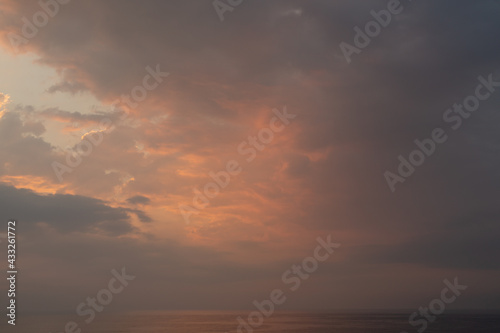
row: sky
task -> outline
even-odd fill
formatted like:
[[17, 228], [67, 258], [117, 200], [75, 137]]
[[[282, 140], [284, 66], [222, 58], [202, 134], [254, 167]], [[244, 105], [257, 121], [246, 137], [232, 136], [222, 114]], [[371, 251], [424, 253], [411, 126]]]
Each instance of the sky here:
[[[50, 1], [49, 16], [38, 1], [0, 0], [0, 221], [17, 220], [19, 302], [27, 313], [72, 312], [79, 303], [107, 285], [113, 269], [126, 271], [136, 277], [110, 306], [110, 310], [213, 310], [252, 309], [254, 300], [268, 299], [271, 289], [286, 288], [281, 274], [313, 254], [319, 237], [341, 244], [279, 307], [294, 310], [385, 309], [414, 309], [439, 296], [444, 280], [457, 279], [469, 287], [451, 307], [458, 309], [500, 309], [499, 219], [500, 117], [500, 66], [500, 3], [496, 1], [401, 1], [397, 11], [370, 37], [356, 37], [356, 26], [366, 33], [365, 26], [392, 1], [246, 0], [235, 6], [217, 7], [213, 1], [108, 0]], [[452, 108], [467, 101], [478, 106], [470, 112]], [[412, 155], [418, 166], [401, 167]], [[420, 147], [415, 141], [428, 143], [421, 153], [411, 153]]]

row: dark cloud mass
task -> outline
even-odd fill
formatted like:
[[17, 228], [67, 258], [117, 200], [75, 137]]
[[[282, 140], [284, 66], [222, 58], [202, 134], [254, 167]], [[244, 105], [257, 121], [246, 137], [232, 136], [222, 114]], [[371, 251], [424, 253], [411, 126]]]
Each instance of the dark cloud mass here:
[[138, 195], [137, 195], [127, 199], [127, 202], [132, 204], [136, 204], [145, 205], [149, 204], [151, 201], [150, 199], [144, 196]]
[[[28, 189], [18, 189], [4, 184], [0, 184], [0, 210], [10, 218], [15, 218], [23, 223], [35, 225], [41, 223], [45, 224], [63, 233], [70, 232], [101, 232], [110, 233], [116, 235], [126, 234], [132, 232], [133, 228], [130, 223], [130, 218], [127, 212], [131, 210], [120, 208], [113, 208], [102, 201], [97, 199], [77, 195], [57, 194], [39, 195]], [[142, 220], [148, 221], [148, 217], [142, 212], [137, 210], [133, 213], [140, 215]]]

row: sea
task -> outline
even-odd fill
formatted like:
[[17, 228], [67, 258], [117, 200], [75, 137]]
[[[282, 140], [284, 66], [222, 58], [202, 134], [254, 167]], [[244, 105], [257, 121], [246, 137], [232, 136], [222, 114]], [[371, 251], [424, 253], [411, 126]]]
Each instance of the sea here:
[[117, 314], [98, 313], [94, 320], [86, 324], [84, 318], [73, 315], [33, 315], [17, 317], [15, 326], [6, 324], [6, 317], [0, 325], [0, 332], [41, 333], [164, 333], [224, 333], [228, 332], [305, 333], [374, 333], [429, 332], [476, 333], [474, 332], [500, 333], [500, 314], [476, 314], [466, 313], [444, 314], [437, 316], [433, 322], [427, 322], [427, 326], [421, 322], [416, 326], [410, 326], [409, 321], [409, 314], [339, 313], [276, 312], [262, 320], [255, 315], [253, 325], [238, 324], [238, 317], [248, 319], [249, 312], [237, 312], [167, 311], [163, 312], [156, 311], [152, 312], [132, 312]]

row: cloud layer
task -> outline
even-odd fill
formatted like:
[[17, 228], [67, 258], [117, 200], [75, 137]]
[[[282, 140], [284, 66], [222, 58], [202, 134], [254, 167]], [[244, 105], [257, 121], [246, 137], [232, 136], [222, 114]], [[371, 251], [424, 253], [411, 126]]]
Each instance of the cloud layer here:
[[[82, 113], [52, 105], [24, 105], [23, 101], [10, 101], [0, 119], [0, 206], [5, 218], [16, 217], [25, 228], [19, 239], [26, 244], [26, 279], [55, 292], [54, 310], [78, 304], [77, 297], [66, 297], [63, 289], [56, 291], [51, 277], [60, 271], [65, 288], [75, 288], [78, 296], [99, 285], [92, 279], [122, 265], [135, 269], [144, 289], [132, 291], [123, 308], [144, 308], [146, 294], [151, 308], [238, 308], [249, 306], [256, 296], [271, 291], [289, 265], [308, 256], [316, 237], [330, 235], [343, 246], [336, 259], [324, 265], [308, 288], [287, 304], [288, 308], [386, 308], [411, 307], [432, 293], [442, 280], [459, 274], [469, 281], [471, 298], [463, 297], [460, 307], [498, 307], [498, 303], [482, 302], [485, 294], [498, 295], [498, 212], [500, 152], [499, 120], [500, 91], [495, 93], [455, 131], [448, 130], [449, 139], [392, 194], [383, 175], [386, 170], [397, 172], [399, 154], [407, 157], [416, 147], [413, 140], [429, 138], [434, 127], [443, 127], [443, 112], [474, 92], [479, 75], [500, 81], [499, 6], [496, 1], [401, 2], [405, 9], [348, 65], [338, 44], [353, 41], [355, 28], [373, 19], [369, 11], [387, 8], [386, 1], [247, 1], [220, 20], [210, 1], [87, 1], [69, 2], [17, 52], [37, 54], [39, 65], [55, 69], [61, 82], [38, 89], [46, 94], [93, 94], [103, 108]], [[223, 170], [229, 160], [237, 160], [244, 170], [186, 225], [177, 205], [191, 203], [196, 191], [212, 180], [208, 173]], [[274, 109], [284, 108], [298, 116], [248, 163], [237, 147], [269, 125]], [[30, 18], [41, 8], [37, 1], [2, 1], [0, 31], [5, 52], [13, 52], [8, 33], [21, 33], [22, 17]], [[102, 119], [108, 119], [114, 127], [59, 183], [51, 164], [55, 161], [67, 165], [67, 150], [76, 151], [87, 133], [99, 132]], [[171, 74], [133, 108], [122, 101], [143, 83], [149, 65]], [[30, 287], [30, 310], [39, 311], [45, 291]], [[316, 296], [325, 294], [329, 300], [318, 301]]]

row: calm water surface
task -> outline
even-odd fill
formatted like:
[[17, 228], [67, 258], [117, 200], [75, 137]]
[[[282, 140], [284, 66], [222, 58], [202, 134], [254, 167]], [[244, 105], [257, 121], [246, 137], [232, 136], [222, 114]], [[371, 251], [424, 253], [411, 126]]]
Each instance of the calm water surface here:
[[[28, 316], [20, 317], [17, 325], [13, 327], [2, 322], [0, 326], [0, 332], [43, 333], [55, 333], [64, 332], [64, 327], [69, 320], [77, 323], [82, 332], [103, 333], [189, 333], [236, 332], [238, 327], [237, 316], [247, 317], [249, 313], [225, 312], [136, 312], [124, 314], [99, 314], [93, 322], [86, 324], [82, 318], [75, 315], [65, 316], [48, 315], [40, 316]], [[409, 325], [408, 320], [408, 314], [324, 314], [294, 313], [274, 313], [270, 318], [266, 318], [261, 326], [255, 329], [254, 332], [279, 333], [283, 332], [294, 333], [383, 333], [417, 332], [416, 328]], [[423, 332], [438, 332], [469, 333], [479, 332], [500, 333], [500, 315], [443, 314], [434, 322], [429, 324], [428, 328]]]

